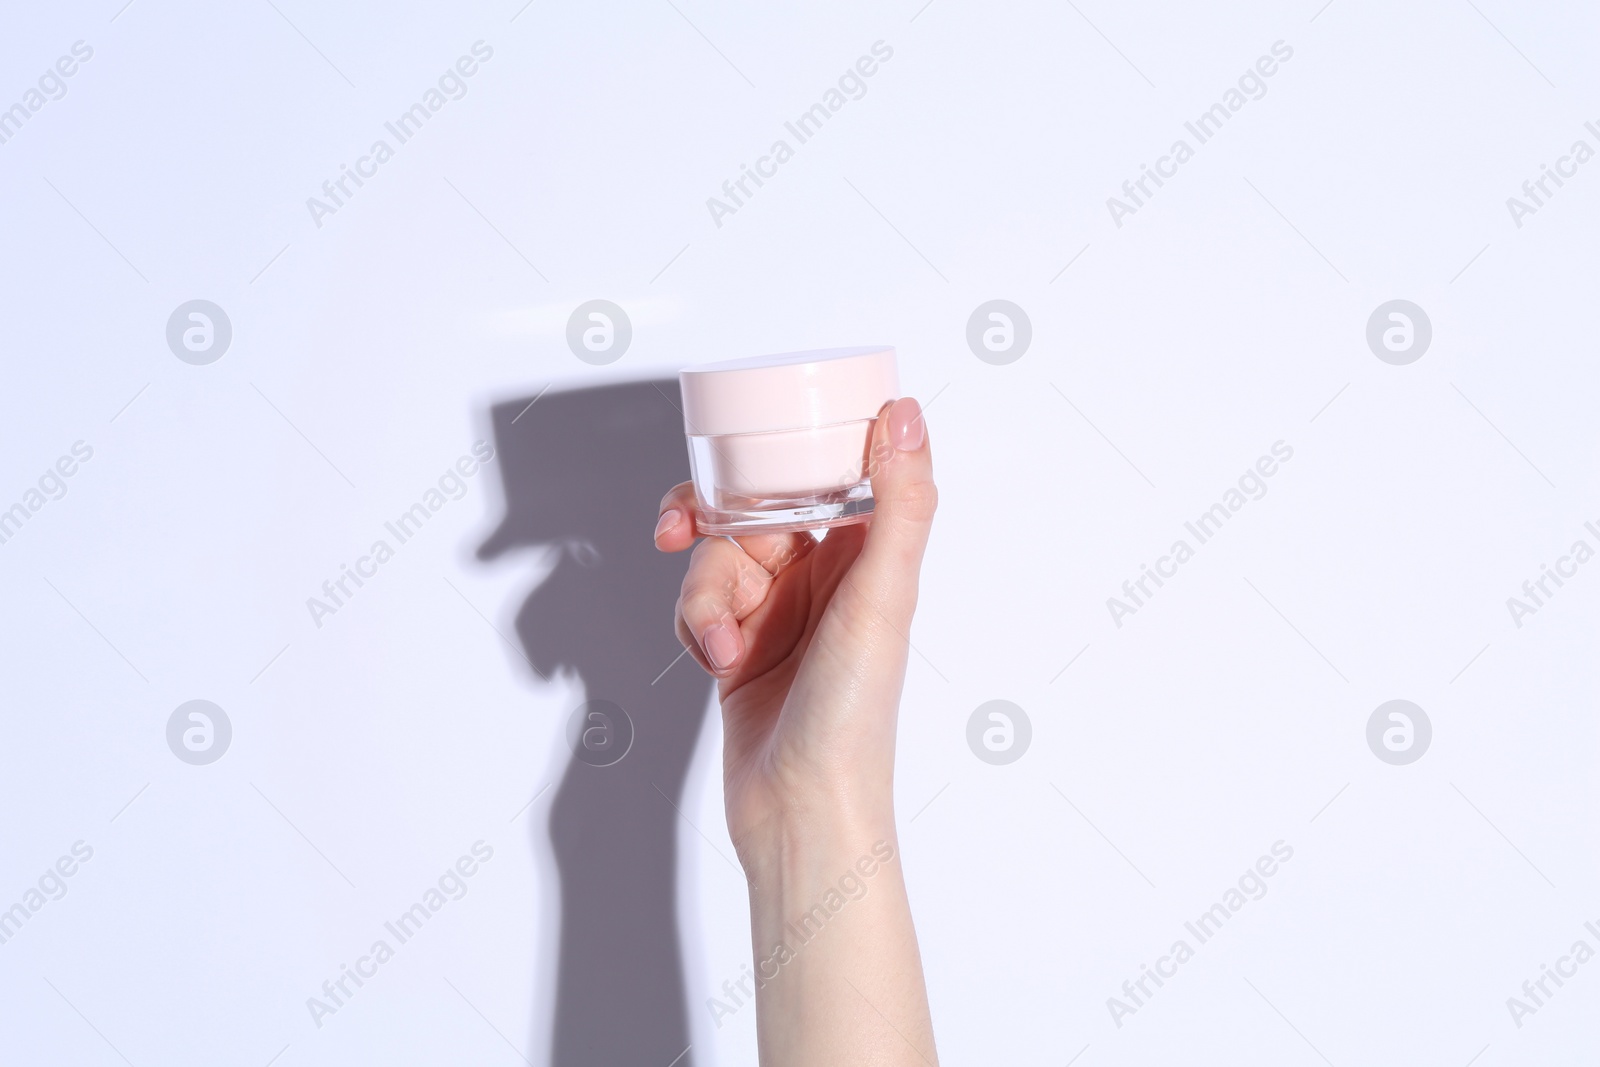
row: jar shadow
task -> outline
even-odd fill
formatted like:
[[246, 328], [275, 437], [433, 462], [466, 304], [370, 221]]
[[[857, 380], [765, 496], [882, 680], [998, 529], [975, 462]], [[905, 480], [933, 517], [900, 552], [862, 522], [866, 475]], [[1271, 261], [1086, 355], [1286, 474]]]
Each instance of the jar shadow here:
[[516, 638], [530, 664], [544, 677], [572, 669], [584, 683], [585, 703], [551, 725], [569, 756], [544, 826], [535, 823], [532, 848], [552, 850], [559, 886], [560, 912], [550, 1059], [553, 1066], [693, 1063], [678, 918], [676, 854], [682, 791], [714, 682], [680, 646], [671, 622], [688, 558], [656, 551], [651, 537], [661, 496], [689, 475], [676, 379], [659, 379], [549, 392], [495, 404], [489, 411], [507, 513], [477, 554], [487, 560], [517, 546], [564, 546], [559, 563], [521, 607], [515, 619]]

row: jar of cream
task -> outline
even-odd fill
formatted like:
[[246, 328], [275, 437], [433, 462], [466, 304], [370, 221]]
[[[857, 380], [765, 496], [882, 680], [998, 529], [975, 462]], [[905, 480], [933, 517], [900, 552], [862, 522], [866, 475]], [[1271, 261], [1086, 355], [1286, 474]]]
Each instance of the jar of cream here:
[[709, 534], [742, 534], [816, 529], [864, 521], [873, 510], [868, 457], [873, 422], [885, 404], [900, 396], [895, 349], [883, 346], [795, 352], [730, 360], [687, 368], [679, 373], [699, 528]]

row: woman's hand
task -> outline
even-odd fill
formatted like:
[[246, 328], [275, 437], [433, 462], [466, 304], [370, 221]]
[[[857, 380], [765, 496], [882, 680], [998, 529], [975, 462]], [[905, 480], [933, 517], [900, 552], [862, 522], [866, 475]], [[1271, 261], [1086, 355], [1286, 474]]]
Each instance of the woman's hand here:
[[[936, 505], [930, 449], [921, 410], [915, 399], [903, 398], [885, 407], [876, 421], [868, 454], [875, 507], [870, 523], [833, 528], [820, 543], [806, 533], [706, 538], [695, 549], [677, 608], [676, 630], [688, 651], [718, 679], [723, 712], [725, 793], [729, 831], [751, 884], [762, 1064], [934, 1062], [931, 1025], [895, 838], [892, 785], [896, 722], [906, 667], [919, 571]], [[696, 539], [693, 486], [685, 482], [665, 496], [654, 540], [666, 552], [687, 549]], [[862, 895], [835, 912], [798, 946], [793, 924], [839, 883], [863, 886]]]
[[[875, 508], [870, 524], [836, 527], [820, 543], [806, 532], [734, 538], [709, 537], [696, 547], [677, 608], [677, 634], [693, 656], [718, 679], [725, 729], [725, 783], [730, 834], [742, 857], [794, 819], [892, 821], [892, 772], [896, 717], [907, 661], [908, 635], [917, 598], [918, 572], [936, 505], [930, 450], [920, 408], [913, 398], [888, 404], [876, 422], [869, 451]], [[695, 542], [694, 487], [684, 482], [663, 499], [655, 540], [662, 550], [679, 551]]]

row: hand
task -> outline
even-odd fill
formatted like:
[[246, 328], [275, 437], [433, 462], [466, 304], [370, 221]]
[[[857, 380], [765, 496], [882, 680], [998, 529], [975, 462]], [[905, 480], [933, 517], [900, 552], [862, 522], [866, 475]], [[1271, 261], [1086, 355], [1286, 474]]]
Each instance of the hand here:
[[[767, 534], [736, 538], [708, 537], [696, 546], [677, 607], [676, 627], [680, 639], [699, 663], [718, 678], [725, 730], [725, 793], [730, 834], [747, 868], [794, 834], [826, 833], [842, 827], [892, 829], [892, 775], [896, 718], [906, 666], [919, 571], [937, 501], [929, 444], [920, 406], [910, 397], [885, 406], [875, 423], [868, 454], [875, 507], [870, 523], [832, 528], [820, 542], [807, 533]], [[681, 551], [696, 541], [693, 486], [684, 482], [664, 497], [654, 541], [664, 551]]]
[[[705, 539], [695, 550], [677, 605], [677, 633], [698, 662], [717, 677], [723, 711], [725, 793], [729, 830], [749, 880], [758, 1042], [762, 1067], [823, 1067], [845, 1062], [931, 1067], [937, 1060], [925, 986], [895, 834], [892, 791], [895, 727], [907, 661], [920, 566], [937, 502], [924, 419], [917, 401], [904, 397], [885, 407], [875, 422], [867, 457], [876, 507], [869, 523], [832, 528], [821, 542], [806, 533]], [[662, 502], [655, 543], [668, 552], [688, 548], [697, 536], [692, 485], [675, 487]], [[819, 904], [836, 885], [852, 893], [835, 913]], [[753, 992], [743, 983], [725, 987], [730, 997]]]

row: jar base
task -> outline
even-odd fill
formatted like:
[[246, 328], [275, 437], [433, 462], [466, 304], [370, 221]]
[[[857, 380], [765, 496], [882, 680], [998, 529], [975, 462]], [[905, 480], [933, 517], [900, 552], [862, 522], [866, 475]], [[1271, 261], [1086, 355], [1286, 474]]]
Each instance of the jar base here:
[[696, 508], [696, 525], [704, 534], [742, 536], [764, 533], [796, 532], [856, 524], [871, 519], [875, 503], [871, 494], [849, 499], [801, 504], [790, 507], [767, 507], [749, 510], [712, 509], [701, 505]]

